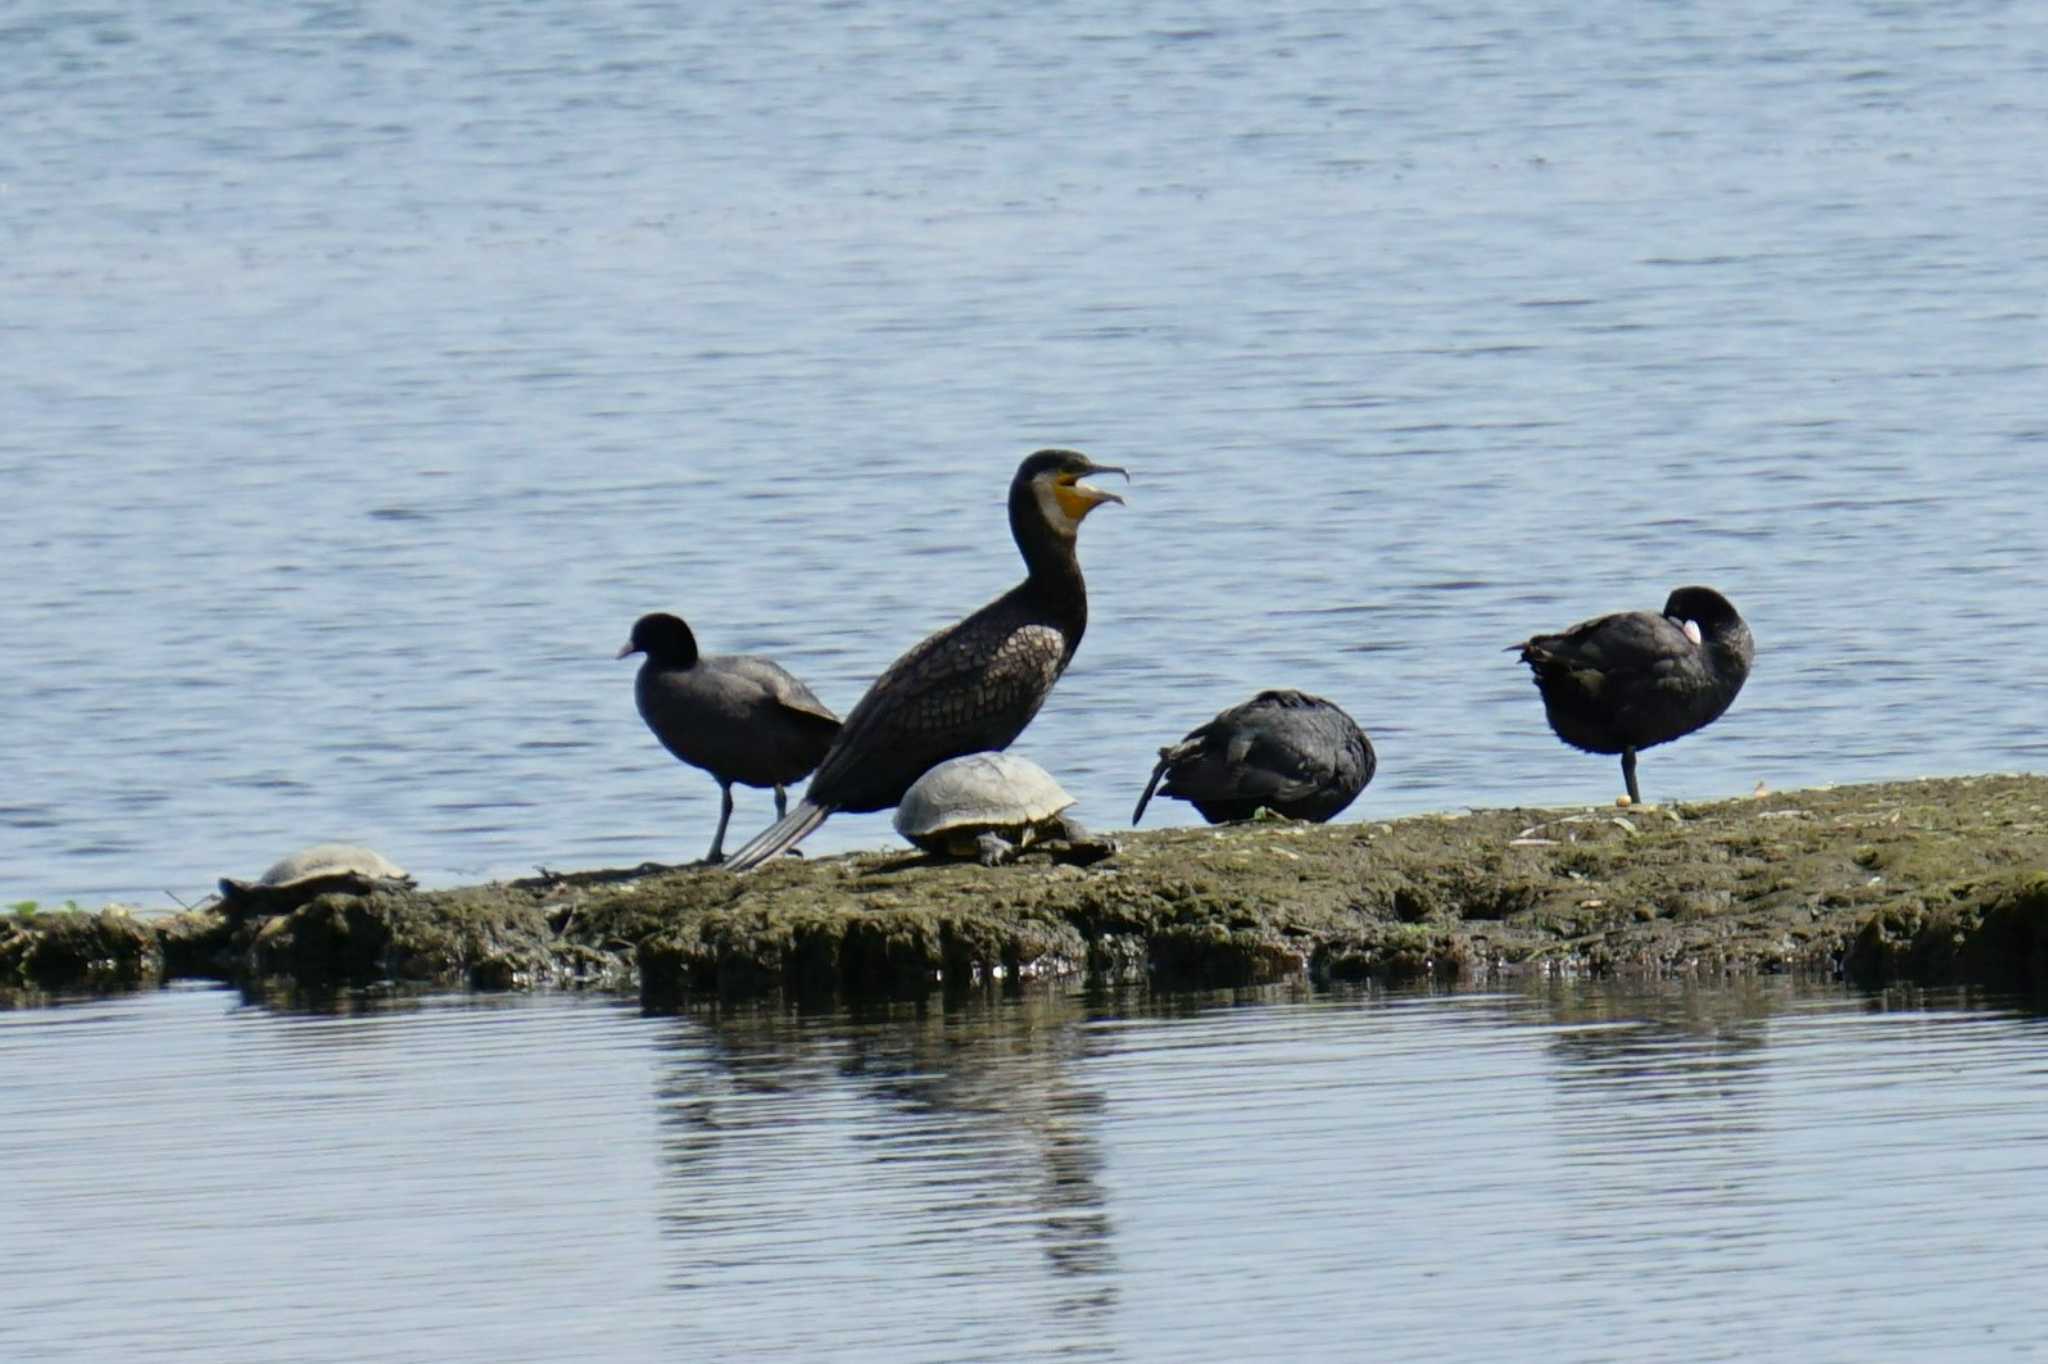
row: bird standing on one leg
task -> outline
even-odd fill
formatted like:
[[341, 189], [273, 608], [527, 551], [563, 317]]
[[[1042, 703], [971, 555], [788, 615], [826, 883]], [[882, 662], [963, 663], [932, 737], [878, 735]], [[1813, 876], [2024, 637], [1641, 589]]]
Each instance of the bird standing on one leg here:
[[646, 656], [636, 677], [635, 696], [639, 712], [656, 737], [677, 759], [710, 772], [721, 787], [721, 814], [706, 863], [723, 861], [722, 843], [734, 807], [732, 785], [773, 786], [779, 818], [787, 811], [786, 787], [814, 770], [840, 730], [840, 720], [800, 681], [770, 659], [749, 655], [702, 656], [690, 627], [675, 615], [658, 613], [641, 616], [617, 658], [640, 652]]
[[1748, 677], [1755, 651], [1751, 630], [1730, 602], [1712, 587], [1690, 586], [1673, 590], [1660, 614], [1641, 610], [1589, 619], [1559, 634], [1537, 635], [1511, 648], [1532, 668], [1550, 726], [1561, 740], [1584, 751], [1619, 755], [1630, 803], [1642, 802], [1636, 774], [1637, 751], [1686, 735], [1714, 721], [1728, 708]]
[[1091, 474], [1126, 472], [1069, 450], [1042, 450], [1022, 460], [1009, 486], [1008, 513], [1012, 534], [1028, 568], [1025, 580], [961, 621], [923, 640], [894, 662], [859, 700], [795, 810], [736, 851], [728, 865], [735, 872], [747, 870], [799, 843], [836, 811], [872, 811], [894, 807], [917, 778], [941, 761], [968, 753], [1006, 748], [1034, 717], [1075, 653], [1087, 625], [1087, 599], [1075, 545], [1080, 524], [1096, 506], [1122, 498], [1081, 481]]

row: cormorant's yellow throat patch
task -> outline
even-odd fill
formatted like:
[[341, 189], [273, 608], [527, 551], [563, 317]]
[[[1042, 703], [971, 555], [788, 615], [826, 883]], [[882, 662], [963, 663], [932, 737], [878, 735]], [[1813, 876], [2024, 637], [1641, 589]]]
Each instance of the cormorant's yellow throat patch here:
[[1055, 497], [1062, 511], [1072, 520], [1078, 523], [1096, 506], [1105, 501], [1121, 501], [1117, 496], [1072, 480], [1062, 479], [1053, 484]]

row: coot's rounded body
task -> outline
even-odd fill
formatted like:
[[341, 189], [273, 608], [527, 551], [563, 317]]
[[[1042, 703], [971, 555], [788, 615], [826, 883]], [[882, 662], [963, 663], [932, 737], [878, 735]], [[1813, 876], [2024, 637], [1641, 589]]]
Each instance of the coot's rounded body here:
[[1582, 622], [1559, 634], [1537, 635], [1513, 647], [1532, 669], [1552, 729], [1561, 740], [1584, 751], [1619, 755], [1630, 800], [1641, 802], [1636, 776], [1636, 752], [1695, 732], [1723, 714], [1746, 682], [1754, 657], [1754, 641], [1746, 623], [1728, 600], [1714, 589], [1694, 585], [1672, 591], [1661, 613], [1644, 611], [1617, 613]]
[[840, 729], [840, 720], [800, 681], [770, 659], [751, 655], [701, 655], [688, 624], [673, 615], [657, 613], [641, 617], [619, 658], [637, 652], [647, 655], [634, 682], [637, 710], [662, 745], [678, 759], [712, 774], [721, 787], [721, 815], [707, 861], [722, 861], [722, 842], [733, 808], [731, 786], [774, 787], [779, 815], [787, 810], [786, 787], [814, 771]]

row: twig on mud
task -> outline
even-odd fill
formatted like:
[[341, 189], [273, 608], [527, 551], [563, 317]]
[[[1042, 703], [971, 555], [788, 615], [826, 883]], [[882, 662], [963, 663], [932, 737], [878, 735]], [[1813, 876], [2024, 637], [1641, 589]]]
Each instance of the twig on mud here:
[[1537, 948], [1521, 959], [1519, 965], [1540, 960], [1553, 955], [1576, 949], [1601, 940], [1609, 935], [1605, 932], [1600, 932], [1569, 939], [1563, 939]]

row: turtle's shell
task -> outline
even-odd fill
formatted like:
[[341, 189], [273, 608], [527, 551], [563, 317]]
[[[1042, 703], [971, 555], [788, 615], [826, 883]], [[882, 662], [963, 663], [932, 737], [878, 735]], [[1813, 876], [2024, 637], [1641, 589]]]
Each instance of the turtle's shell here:
[[356, 845], [337, 843], [323, 843], [297, 851], [274, 863], [259, 879], [259, 884], [274, 887], [294, 886], [321, 877], [340, 874], [355, 874], [370, 879], [409, 880], [406, 872], [372, 849]]
[[1015, 830], [1049, 821], [1075, 802], [1044, 769], [1027, 759], [1001, 752], [981, 752], [954, 758], [931, 768], [910, 787], [897, 808], [893, 824], [898, 832], [914, 842], [948, 833]]
[[367, 891], [379, 883], [412, 884], [410, 875], [371, 848], [339, 843], [323, 843], [299, 850], [277, 861], [257, 880], [251, 883], [224, 877], [219, 886], [224, 899], [260, 907], [277, 907], [309, 899], [329, 889]]

